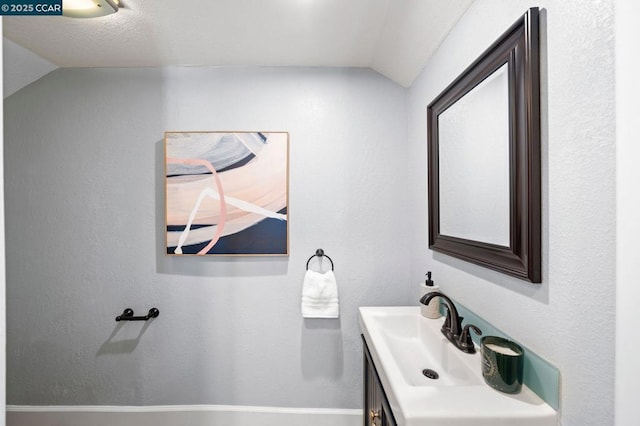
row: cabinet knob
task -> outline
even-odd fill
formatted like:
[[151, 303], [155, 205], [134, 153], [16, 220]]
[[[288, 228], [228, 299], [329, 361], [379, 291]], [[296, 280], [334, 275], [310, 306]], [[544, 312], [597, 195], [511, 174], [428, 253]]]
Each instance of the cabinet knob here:
[[380, 426], [380, 412], [372, 410], [370, 410], [369, 416], [371, 424], [374, 426]]

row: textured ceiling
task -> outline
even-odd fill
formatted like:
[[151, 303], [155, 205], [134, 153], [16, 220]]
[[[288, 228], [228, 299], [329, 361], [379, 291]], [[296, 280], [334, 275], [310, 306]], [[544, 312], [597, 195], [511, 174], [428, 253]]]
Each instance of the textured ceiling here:
[[101, 18], [87, 19], [74, 19], [63, 17], [4, 17], [4, 33], [6, 37], [60, 67], [207, 66], [316, 66], [369, 67], [405, 86], [410, 85], [434, 51], [473, 0], [161, 0], [121, 0], [122, 7], [118, 13]]

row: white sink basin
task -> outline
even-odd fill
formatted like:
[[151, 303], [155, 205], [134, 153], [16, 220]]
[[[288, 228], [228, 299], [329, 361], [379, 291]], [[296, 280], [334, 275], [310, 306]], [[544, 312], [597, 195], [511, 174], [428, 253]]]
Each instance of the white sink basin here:
[[[418, 306], [405, 307], [360, 307], [360, 325], [398, 425], [405, 426], [557, 426], [557, 415], [555, 411], [524, 385], [520, 394], [512, 395], [499, 392], [486, 385], [482, 377], [479, 351], [475, 354], [466, 354], [454, 347], [439, 331], [445, 318], [432, 320], [422, 317]], [[439, 374], [437, 379], [428, 378], [422, 373], [426, 368]]]

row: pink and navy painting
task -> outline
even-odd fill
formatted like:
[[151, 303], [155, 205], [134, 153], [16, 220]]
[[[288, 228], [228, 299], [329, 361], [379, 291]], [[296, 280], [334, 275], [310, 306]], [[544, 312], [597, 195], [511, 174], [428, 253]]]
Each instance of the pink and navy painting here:
[[288, 255], [288, 132], [165, 132], [166, 209], [166, 253], [172, 255]]

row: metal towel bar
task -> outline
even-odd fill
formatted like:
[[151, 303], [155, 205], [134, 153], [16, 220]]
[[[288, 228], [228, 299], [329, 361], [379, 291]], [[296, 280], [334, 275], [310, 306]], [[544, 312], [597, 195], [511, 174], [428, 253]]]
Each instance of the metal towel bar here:
[[115, 318], [115, 321], [147, 321], [152, 318], [155, 318], [159, 316], [159, 311], [156, 307], [151, 308], [146, 316], [134, 316], [134, 311], [130, 308], [126, 308], [123, 313]]

